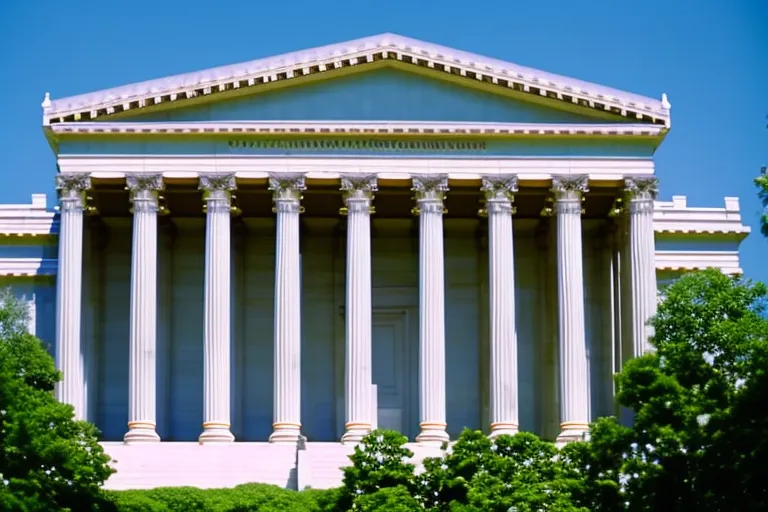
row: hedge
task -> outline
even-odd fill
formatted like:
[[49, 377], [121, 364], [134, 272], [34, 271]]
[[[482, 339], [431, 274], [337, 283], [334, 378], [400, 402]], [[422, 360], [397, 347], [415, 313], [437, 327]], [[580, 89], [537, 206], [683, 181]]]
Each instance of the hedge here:
[[106, 491], [112, 512], [239, 512], [253, 511], [266, 512], [329, 512], [337, 510], [337, 504], [341, 491], [337, 489], [325, 490], [314, 490], [310, 489], [299, 492], [265, 484], [245, 484], [233, 488], [223, 489], [202, 489], [191, 487], [160, 488], [145, 490]]

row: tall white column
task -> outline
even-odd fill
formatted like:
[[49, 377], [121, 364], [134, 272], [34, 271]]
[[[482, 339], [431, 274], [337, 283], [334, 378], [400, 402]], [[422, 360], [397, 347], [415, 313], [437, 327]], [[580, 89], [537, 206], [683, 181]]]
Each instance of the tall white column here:
[[200, 443], [231, 442], [235, 439], [230, 430], [230, 370], [231, 328], [230, 324], [231, 250], [230, 218], [232, 210], [232, 193], [236, 188], [235, 174], [208, 174], [200, 176], [199, 188], [203, 190], [206, 214], [205, 272], [204, 297], [204, 414], [203, 431], [198, 439]]
[[438, 444], [450, 440], [446, 430], [445, 342], [444, 253], [443, 226], [444, 200], [448, 187], [447, 175], [421, 176], [413, 178], [413, 188], [417, 205], [414, 210], [420, 217], [419, 275], [420, 319], [420, 370], [419, 374], [420, 392], [420, 432], [416, 439], [419, 443]]
[[515, 282], [514, 259], [513, 224], [512, 218], [514, 194], [518, 189], [518, 176], [496, 176], [483, 178], [482, 187], [485, 197], [485, 212], [488, 217], [489, 249], [490, 329], [490, 435], [494, 437], [505, 434], [516, 434], [519, 429], [518, 396], [518, 367], [515, 307]]
[[372, 283], [371, 256], [371, 227], [370, 222], [373, 194], [376, 190], [376, 176], [349, 176], [341, 178], [341, 188], [344, 192], [345, 210], [348, 218], [347, 231], [346, 288], [346, 355], [345, 359], [346, 413], [345, 433], [342, 438], [343, 443], [359, 442], [372, 428], [372, 417], [378, 412], [372, 410]]
[[56, 395], [58, 400], [73, 406], [75, 419], [86, 420], [87, 397], [85, 391], [85, 367], [81, 344], [82, 275], [83, 255], [83, 219], [87, 204], [86, 191], [91, 188], [90, 177], [86, 174], [65, 175], [61, 174], [56, 176], [56, 186], [59, 193], [60, 205], [59, 247], [57, 279], [56, 322], [56, 368], [63, 373], [62, 381], [56, 385]]
[[655, 264], [655, 241], [653, 227], [653, 217], [654, 201], [658, 192], [658, 179], [654, 177], [629, 177], [624, 180], [629, 202], [629, 249], [630, 259], [633, 348], [633, 357], [639, 356], [650, 350], [649, 339], [652, 334], [652, 328], [647, 322], [655, 314], [657, 303], [657, 288]]
[[589, 395], [588, 366], [586, 345], [581, 216], [582, 212], [582, 194], [587, 191], [587, 176], [578, 176], [557, 177], [553, 179], [553, 192], [555, 196], [555, 208], [557, 219], [557, 247], [558, 281], [560, 375], [561, 401], [561, 424], [558, 442], [566, 442], [581, 439], [588, 429], [589, 419]]
[[162, 175], [129, 175], [126, 180], [133, 206], [133, 228], [130, 311], [129, 372], [129, 404], [128, 431], [124, 437], [125, 443], [156, 442], [160, 440], [156, 430], [157, 307], [157, 227], [159, 204], [159, 191], [163, 189]]
[[269, 437], [270, 442], [279, 443], [296, 443], [301, 433], [301, 380], [301, 364], [300, 360], [301, 342], [301, 311], [300, 248], [299, 215], [302, 209], [300, 202], [306, 181], [302, 175], [272, 175], [269, 180], [269, 188], [273, 191], [274, 211], [277, 215], [276, 252], [274, 343], [274, 403], [273, 432]]

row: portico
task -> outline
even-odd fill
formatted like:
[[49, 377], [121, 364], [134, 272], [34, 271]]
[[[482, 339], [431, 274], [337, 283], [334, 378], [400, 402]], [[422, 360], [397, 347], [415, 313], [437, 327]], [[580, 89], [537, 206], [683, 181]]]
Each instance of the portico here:
[[[61, 197], [73, 203], [63, 214], [59, 264], [64, 275], [83, 258], [83, 225], [109, 240], [131, 225], [133, 242], [119, 251], [130, 263], [130, 309], [108, 315], [129, 315], [128, 399], [125, 443], [160, 441], [157, 415], [169, 419], [168, 391], [157, 387], [156, 371], [173, 381], [174, 361], [164, 361], [156, 341], [175, 313], [202, 318], [202, 345], [185, 348], [203, 353], [200, 395], [184, 394], [202, 405], [202, 420], [198, 425], [200, 443], [233, 442], [232, 416], [238, 417], [241, 431], [248, 432], [249, 405], [232, 397], [231, 388], [250, 379], [244, 372], [264, 372], [267, 363], [237, 368], [250, 335], [241, 331], [244, 318], [254, 313], [246, 296], [265, 292], [244, 279], [251, 240], [257, 232], [271, 238], [273, 260], [260, 259], [265, 282], [272, 281], [272, 319], [260, 314], [258, 330], [272, 328], [272, 411], [258, 410], [259, 417], [271, 416], [270, 442], [296, 443], [304, 424], [314, 422], [301, 402], [314, 399], [301, 377], [320, 361], [302, 356], [317, 337], [301, 336], [319, 325], [301, 309], [312, 296], [302, 278], [314, 265], [301, 262], [314, 254], [305, 250], [329, 234], [327, 255], [336, 241], [346, 246], [346, 258], [331, 257], [331, 267], [342, 267], [341, 292], [325, 287], [336, 307], [329, 308], [332, 324], [343, 318], [342, 364], [319, 368], [331, 382], [340, 373], [344, 375], [339, 407], [325, 413], [344, 421], [338, 440], [355, 443], [374, 425], [396, 427], [426, 444], [448, 441], [448, 415], [465, 420], [451, 429], [483, 428], [493, 435], [520, 431], [520, 365], [536, 362], [553, 325], [559, 326], [554, 342], [557, 375], [528, 374], [524, 401], [544, 395], [548, 378], [559, 382], [559, 392], [549, 395], [561, 404], [553, 414], [562, 442], [581, 437], [594, 413], [589, 407], [595, 388], [609, 386], [612, 333], [597, 333], [589, 320], [619, 292], [632, 307], [628, 314], [639, 326], [647, 304], [655, 302], [655, 285], [617, 288], [607, 277], [607, 268], [584, 271], [583, 232], [602, 247], [626, 247], [633, 255], [630, 275], [639, 282], [656, 268], [640, 266], [654, 254], [651, 212], [640, 203], [652, 203], [656, 188], [653, 176], [626, 176], [622, 183], [596, 180], [598, 192], [592, 200], [595, 210], [584, 228], [582, 219], [590, 185], [588, 175], [553, 176], [548, 183], [521, 181], [517, 174], [496, 174], [461, 180], [442, 174], [413, 173], [409, 180], [383, 180], [383, 199], [375, 197], [382, 181], [376, 174], [342, 173], [339, 178], [307, 180], [306, 172], [270, 173], [261, 185], [230, 173], [200, 173], [196, 195], [186, 182], [160, 174], [126, 174], [132, 220], [128, 224], [83, 214], [97, 203], [114, 209], [118, 188], [101, 178], [95, 186], [88, 174], [60, 174], [58, 180]], [[194, 309], [179, 306], [163, 289], [172, 267], [161, 268], [168, 236], [184, 237], [195, 220], [184, 215], [195, 194], [204, 211], [202, 276], [186, 278], [190, 286], [200, 278], [202, 299]], [[377, 298], [410, 291], [393, 289], [386, 274], [374, 277], [377, 239], [389, 232], [410, 245], [418, 260], [413, 300], [394, 299], [397, 307], [378, 308]], [[522, 288], [514, 253], [534, 249], [557, 272]], [[476, 295], [469, 301], [445, 290], [464, 269], [446, 263], [445, 236], [449, 236], [452, 253], [462, 252], [473, 260], [475, 276], [455, 290]], [[451, 341], [455, 349], [474, 347], [479, 366], [470, 370], [455, 361], [447, 372], [446, 324], [477, 341]], [[252, 207], [236, 197], [242, 188], [245, 198], [262, 188], [270, 193], [274, 219], [249, 217]], [[74, 382], [86, 382], [89, 374], [63, 355], [80, 350], [71, 336], [57, 339], [57, 351], [65, 375], [83, 375]], [[449, 415], [448, 380], [469, 378], [467, 400]], [[59, 392], [84, 417], [85, 390], [69, 381]], [[536, 405], [525, 414], [528, 425], [544, 433], [546, 406]], [[82, 322], [72, 309], [59, 312], [59, 332], [70, 332]], [[83, 279], [61, 280], [59, 297], [76, 297], [82, 294]], [[526, 315], [523, 341], [527, 362], [519, 359], [519, 313]], [[458, 316], [474, 317], [475, 330], [445, 319], [464, 308]], [[418, 326], [409, 347], [392, 332], [408, 335], [410, 320]], [[517, 250], [516, 231], [540, 241]], [[626, 217], [627, 237], [615, 237], [610, 228]], [[457, 216], [445, 215], [452, 188], [456, 189]], [[117, 370], [115, 362], [102, 362], [100, 381]], [[539, 311], [527, 298], [543, 303], [555, 296], [555, 307]], [[522, 192], [523, 218], [516, 220], [514, 202]], [[601, 370], [588, 355], [604, 352]], [[96, 285], [95, 292], [110, 295], [108, 282]], [[538, 262], [522, 271], [546, 272]], [[97, 309], [118, 307], [115, 303], [98, 301]], [[382, 203], [384, 219], [376, 219], [376, 203]], [[111, 251], [105, 250], [101, 265], [110, 265]], [[183, 414], [170, 422], [195, 420]], [[179, 204], [178, 218], [168, 203]], [[405, 208], [410, 188], [412, 210]], [[630, 207], [618, 210], [625, 196]], [[585, 298], [594, 297], [588, 312]], [[168, 428], [171, 439], [182, 437]], [[595, 405], [607, 411], [609, 402]], [[302, 200], [308, 194], [310, 211]], [[619, 310], [606, 312], [617, 318]], [[173, 344], [173, 333], [164, 340]]]

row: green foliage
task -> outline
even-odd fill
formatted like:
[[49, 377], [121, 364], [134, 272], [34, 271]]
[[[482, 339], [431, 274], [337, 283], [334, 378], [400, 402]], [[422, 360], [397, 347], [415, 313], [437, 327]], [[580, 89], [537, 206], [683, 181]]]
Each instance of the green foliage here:
[[758, 189], [758, 197], [764, 209], [761, 215], [760, 221], [761, 233], [768, 238], [768, 174], [764, 173], [754, 179], [754, 183]]
[[[381, 489], [394, 488], [400, 486], [409, 492], [413, 491], [414, 481], [413, 477], [415, 466], [408, 461], [414, 455], [405, 445], [408, 441], [406, 437], [395, 431], [375, 430], [366, 436], [359, 445], [355, 446], [354, 451], [350, 458], [353, 465], [344, 469], [343, 486], [344, 490], [340, 503], [341, 510], [359, 509], [358, 502], [361, 496], [367, 496], [375, 493]], [[366, 498], [365, 501], [370, 507], [372, 502]]]
[[688, 274], [665, 290], [665, 298], [653, 320], [655, 352], [629, 361], [617, 377], [617, 401], [635, 414], [632, 428], [620, 426], [614, 419], [603, 419], [592, 426], [590, 445], [569, 448], [571, 455], [580, 460], [585, 472], [578, 498], [583, 505], [594, 511], [711, 510], [764, 510], [768, 507], [764, 480], [759, 477], [761, 463], [768, 454], [768, 410], [760, 404], [767, 390], [766, 371], [768, 367], [768, 320], [765, 315], [766, 286], [728, 277], [716, 270]]
[[97, 442], [98, 433], [93, 426], [85, 422], [74, 421], [72, 408], [55, 400], [52, 390], [59, 377], [52, 359], [39, 340], [26, 332], [25, 306], [5, 291], [0, 297], [0, 383], [0, 510], [46, 511], [51, 510], [94, 510], [104, 503], [100, 487], [113, 471], [108, 465], [109, 460]]
[[188, 487], [172, 488], [160, 488], [148, 490], [113, 491], [108, 493], [112, 510], [119, 512], [244, 512], [252, 511], [269, 512], [315, 512], [336, 510], [334, 501], [339, 496], [336, 490], [324, 491], [315, 491], [311, 490], [299, 492], [284, 489], [276, 486], [263, 484], [246, 484], [230, 489], [200, 489]]

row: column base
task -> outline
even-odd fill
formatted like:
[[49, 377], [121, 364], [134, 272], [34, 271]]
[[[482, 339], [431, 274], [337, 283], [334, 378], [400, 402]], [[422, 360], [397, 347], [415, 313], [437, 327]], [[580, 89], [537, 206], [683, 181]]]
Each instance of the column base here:
[[573, 442], [585, 441], [587, 437], [589, 429], [589, 425], [587, 423], [575, 422], [567, 422], [561, 424], [561, 431], [556, 440], [556, 445], [561, 446]]
[[489, 437], [493, 439], [502, 435], [516, 435], [519, 431], [519, 425], [512, 423], [496, 422], [491, 424], [491, 431]]
[[295, 444], [298, 442], [301, 435], [301, 425], [297, 423], [282, 422], [273, 424], [273, 432], [269, 438], [269, 442], [275, 444]]
[[347, 423], [345, 426], [346, 430], [345, 434], [341, 437], [341, 444], [354, 444], [358, 443], [371, 432], [372, 428], [371, 424], [361, 423]]
[[203, 423], [203, 431], [199, 437], [199, 443], [202, 444], [225, 443], [230, 443], [235, 440], [234, 436], [230, 431], [230, 426], [228, 423], [214, 422]]
[[428, 422], [422, 422], [420, 426], [421, 431], [416, 438], [416, 442], [421, 444], [442, 446], [442, 444], [450, 441], [450, 438], [446, 431], [446, 424], [442, 423]]
[[154, 443], [160, 441], [160, 437], [156, 432], [156, 428], [155, 424], [148, 422], [129, 422], [128, 425], [129, 431], [124, 436], [124, 444], [131, 444]]

